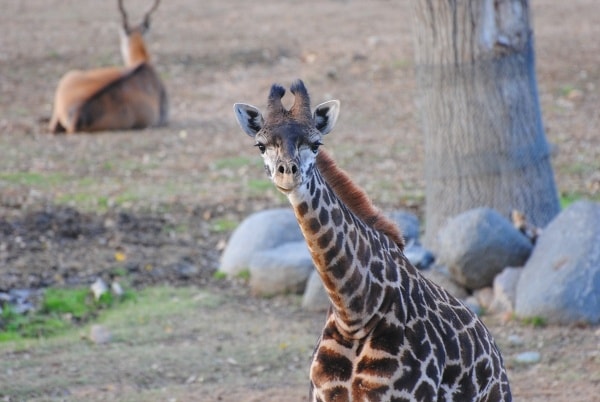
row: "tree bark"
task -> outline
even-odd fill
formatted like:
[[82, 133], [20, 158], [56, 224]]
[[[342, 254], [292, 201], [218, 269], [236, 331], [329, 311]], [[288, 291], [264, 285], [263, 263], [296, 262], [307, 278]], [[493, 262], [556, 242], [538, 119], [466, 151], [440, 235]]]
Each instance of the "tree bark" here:
[[469, 209], [482, 206], [493, 207], [508, 218], [513, 208], [523, 212], [531, 223], [543, 228], [560, 210], [550, 157], [550, 149], [545, 137], [539, 104], [535, 71], [534, 45], [527, 0], [413, 0], [414, 42], [418, 90], [417, 101], [425, 142], [426, 210], [425, 215], [426, 243], [435, 250], [437, 232], [447, 219]]

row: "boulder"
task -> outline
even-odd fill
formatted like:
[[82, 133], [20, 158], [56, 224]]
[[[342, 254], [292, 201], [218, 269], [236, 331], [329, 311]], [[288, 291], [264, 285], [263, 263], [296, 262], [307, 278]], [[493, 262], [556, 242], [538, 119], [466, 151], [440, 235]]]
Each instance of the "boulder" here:
[[287, 242], [303, 241], [303, 237], [296, 219], [292, 210], [288, 208], [282, 208], [263, 211], [255, 213], [246, 218], [233, 232], [223, 253], [219, 270], [231, 277], [249, 269], [249, 263], [256, 253], [275, 248]]
[[404, 254], [414, 267], [420, 270], [426, 269], [432, 265], [435, 260], [435, 258], [431, 252], [413, 240], [409, 240], [404, 249]]
[[491, 286], [488, 286], [475, 290], [472, 295], [476, 300], [479, 305], [484, 311], [489, 309], [493, 299], [493, 290]]
[[403, 211], [394, 211], [388, 214], [389, 218], [397, 224], [401, 231], [403, 236], [406, 243], [409, 243], [411, 240], [418, 244], [420, 233], [420, 226], [418, 218], [415, 214], [409, 212]]
[[447, 266], [454, 280], [469, 289], [476, 289], [492, 285], [494, 277], [506, 267], [523, 265], [531, 253], [532, 247], [531, 243], [523, 234], [513, 227], [510, 221], [494, 210], [489, 208], [478, 208], [464, 212], [450, 219], [438, 234], [438, 241], [437, 260], [439, 264]]
[[583, 322], [594, 324], [600, 323], [600, 203], [588, 201], [578, 201], [560, 213], [544, 230], [538, 239], [534, 251], [524, 267], [517, 286], [515, 313], [521, 317], [543, 317], [548, 323], [567, 324]]
[[250, 276], [249, 285], [252, 292], [257, 295], [264, 296], [272, 296], [277, 294], [294, 293], [300, 293], [304, 291], [310, 273], [315, 269], [310, 254], [304, 241], [288, 242], [275, 248], [255, 253], [249, 264], [249, 270]]
[[309, 278], [302, 300], [302, 307], [307, 310], [312, 311], [326, 311], [329, 307], [331, 303], [325, 289], [320, 277], [316, 270], [313, 270]]
[[465, 288], [455, 282], [452, 278], [448, 271], [447, 267], [435, 265], [428, 269], [420, 271], [422, 275], [433, 282], [442, 287], [452, 295], [458, 299], [464, 299], [468, 297], [468, 294]]
[[511, 313], [514, 311], [515, 303], [515, 297], [517, 285], [523, 268], [508, 267], [495, 277], [493, 284], [493, 298], [489, 308], [490, 311], [494, 313]]

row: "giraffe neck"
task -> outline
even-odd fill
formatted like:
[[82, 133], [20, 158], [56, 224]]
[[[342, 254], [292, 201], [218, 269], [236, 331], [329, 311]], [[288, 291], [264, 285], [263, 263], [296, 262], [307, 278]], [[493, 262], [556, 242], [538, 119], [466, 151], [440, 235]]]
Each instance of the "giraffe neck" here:
[[391, 296], [387, 284], [394, 282], [393, 288], [397, 289], [400, 274], [397, 263], [390, 261], [402, 258], [402, 240], [398, 229], [379, 212], [372, 207], [365, 194], [353, 184], [345, 173], [337, 168], [334, 162], [324, 151], [320, 151], [315, 169], [309, 180], [288, 196], [318, 272], [332, 303], [333, 311], [340, 331], [348, 337], [359, 338], [365, 335], [376, 322], [385, 304], [390, 302], [391, 297], [399, 297], [397, 293]]

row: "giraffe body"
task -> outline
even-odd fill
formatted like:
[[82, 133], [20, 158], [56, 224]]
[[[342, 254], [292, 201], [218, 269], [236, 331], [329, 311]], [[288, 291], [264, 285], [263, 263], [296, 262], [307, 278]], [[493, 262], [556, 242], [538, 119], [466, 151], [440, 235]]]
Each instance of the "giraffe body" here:
[[280, 101], [286, 90], [277, 85], [273, 85], [269, 98], [269, 114], [266, 120], [257, 108], [246, 104], [236, 104], [234, 108], [242, 129], [254, 138], [265, 162], [265, 170], [278, 189], [286, 194], [293, 208], [316, 267], [331, 301], [326, 323], [313, 355], [310, 371], [310, 400], [316, 401], [511, 401], [511, 393], [501, 355], [486, 327], [470, 310], [440, 287], [423, 277], [410, 263], [403, 254], [404, 243], [397, 227], [376, 210], [365, 195], [320, 147], [322, 136], [331, 131], [339, 113], [339, 101], [321, 103], [311, 114], [308, 94], [302, 82], [297, 80], [290, 88], [296, 99], [290, 110], [285, 109]]

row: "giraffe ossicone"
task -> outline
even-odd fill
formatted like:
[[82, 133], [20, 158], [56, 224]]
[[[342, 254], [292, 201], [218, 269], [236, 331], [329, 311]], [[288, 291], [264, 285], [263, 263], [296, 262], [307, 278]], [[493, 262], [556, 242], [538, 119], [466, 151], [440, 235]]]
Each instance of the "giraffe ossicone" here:
[[442, 288], [423, 277], [410, 263], [403, 254], [404, 243], [399, 229], [373, 206], [365, 194], [321, 147], [323, 137], [333, 129], [339, 115], [340, 103], [336, 100], [322, 103], [311, 111], [309, 95], [302, 81], [296, 80], [290, 88], [295, 101], [289, 110], [280, 102], [286, 90], [278, 84], [273, 85], [268, 98], [266, 116], [256, 107], [242, 103], [234, 104], [234, 112], [242, 130], [253, 138], [262, 156], [266, 172], [275, 185], [290, 201], [314, 262], [331, 302], [325, 325], [314, 352], [310, 369], [310, 401], [512, 401], [511, 392], [502, 357], [489, 331], [474, 313]]

